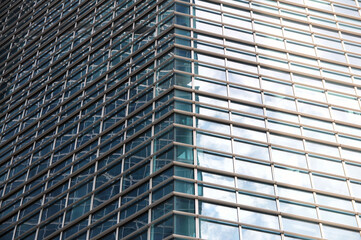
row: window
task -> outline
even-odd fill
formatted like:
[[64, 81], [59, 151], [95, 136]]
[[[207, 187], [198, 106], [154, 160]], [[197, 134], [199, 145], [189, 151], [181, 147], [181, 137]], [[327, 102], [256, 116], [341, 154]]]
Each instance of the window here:
[[205, 31], [210, 32], [216, 34], [222, 34], [222, 29], [221, 25], [209, 22], [209, 21], [207, 22], [203, 20], [197, 19], [195, 19], [194, 22], [194, 28]]
[[247, 138], [252, 140], [256, 140], [260, 141], [267, 142], [266, 133], [264, 132], [254, 130], [240, 127], [234, 126], [233, 127], [232, 131], [234, 136], [238, 137]]
[[243, 69], [241, 70], [246, 71], [252, 73], [257, 73], [257, 66], [253, 64], [249, 64], [244, 62], [245, 61], [240, 61], [229, 59], [228, 58], [227, 65], [229, 67], [234, 69], [232, 70], [236, 70]]
[[194, 88], [197, 90], [204, 91], [208, 93], [218, 94], [224, 96], [228, 95], [227, 94], [227, 90], [226, 85], [219, 82], [201, 78], [196, 77], [194, 81]]
[[194, 66], [194, 70], [195, 74], [203, 75], [204, 76], [222, 80], [226, 81], [225, 71], [224, 69], [207, 65], [199, 63], [195, 63]]
[[[254, 42], [253, 41], [253, 36], [252, 32], [244, 30], [241, 30], [239, 29], [226, 26], [225, 25], [224, 31], [224, 35], [229, 37], [241, 39], [244, 41]], [[221, 32], [218, 34], [222, 34]]]
[[304, 168], [307, 168], [306, 158], [304, 154], [296, 152], [273, 147], [272, 150], [272, 159], [274, 162], [281, 163], [289, 165], [292, 165]]
[[313, 218], [317, 219], [316, 209], [314, 206], [302, 204], [299, 203], [282, 200], [280, 200], [280, 208], [281, 212], [283, 212], [297, 215], [306, 217]]
[[258, 76], [238, 72], [230, 70], [228, 72], [228, 81], [232, 83], [235, 83], [253, 87], [259, 88], [259, 81]]
[[325, 37], [317, 35], [315, 35], [315, 40], [316, 44], [317, 44], [325, 46], [332, 48], [334, 48], [342, 50], [342, 46], [340, 41]]
[[234, 152], [237, 154], [247, 157], [252, 157], [265, 160], [269, 160], [269, 157], [268, 150], [267, 146], [249, 142], [235, 140], [234, 143]]
[[198, 173], [198, 180], [211, 183], [218, 184], [225, 186], [233, 187], [235, 186], [235, 182], [234, 177], [232, 177], [216, 174], [199, 170]]
[[204, 239], [209, 239], [211, 238], [215, 240], [230, 239], [239, 240], [239, 234], [238, 225], [233, 225], [224, 223], [224, 224], [218, 221], [217, 222], [209, 221], [205, 219], [200, 219], [200, 237]]
[[346, 63], [346, 59], [344, 54], [340, 52], [330, 50], [319, 47], [318, 49], [317, 47], [318, 56], [322, 58], [326, 58], [327, 59], [341, 62]]
[[358, 101], [356, 97], [353, 97], [337, 93], [334, 93], [329, 91], [328, 94], [328, 99], [331, 104], [339, 105], [347, 107], [352, 108], [359, 110], [360, 109]]
[[306, 127], [304, 127], [303, 130], [303, 135], [312, 138], [314, 138], [327, 141], [336, 142], [335, 135], [333, 133], [319, 130], [314, 129]]
[[284, 34], [286, 38], [289, 38], [297, 40], [298, 39], [302, 39], [302, 41], [306, 41], [307, 42], [312, 43], [312, 39], [311, 34], [304, 32], [299, 31], [291, 29], [285, 28], [284, 30]]
[[332, 130], [333, 130], [332, 122], [329, 122], [312, 118], [303, 116], [301, 118], [301, 123], [306, 125], [310, 125], [316, 127]]
[[[266, 46], [277, 47], [275, 48], [280, 48], [285, 49], [283, 39], [270, 36], [265, 35], [263, 34], [257, 33], [255, 39], [256, 39], [256, 43], [262, 44]], [[252, 39], [253, 41], [253, 38]]]
[[317, 194], [317, 202], [322, 205], [344, 209], [348, 210], [353, 211], [353, 208], [351, 200], [343, 199], [329, 196], [320, 194]]
[[290, 68], [295, 71], [307, 73], [307, 74], [318, 75], [319, 77], [320, 73], [320, 72], [318, 68], [312, 67], [306, 65], [295, 63], [291, 63], [291, 64]]
[[303, 191], [295, 189], [288, 188], [286, 187], [278, 186], [277, 188], [279, 196], [282, 197], [286, 198], [290, 198], [294, 199], [298, 201], [301, 201], [313, 203], [314, 202], [313, 193], [311, 192]]
[[358, 231], [354, 231], [342, 229], [334, 227], [329, 226], [327, 225], [323, 225], [323, 228], [325, 236], [327, 239], [334, 240], [344, 238], [352, 239], [356, 240], [360, 240], [361, 238], [360, 234]]
[[353, 8], [348, 7], [340, 5], [334, 4], [334, 9], [336, 13], [339, 13], [348, 15], [356, 17], [360, 17], [360, 16], [357, 10]]
[[313, 174], [313, 181], [316, 189], [318, 189], [324, 191], [336, 193], [345, 195], [349, 195], [347, 184], [345, 179], [338, 178], [334, 178], [323, 175]]
[[270, 232], [266, 232], [259, 230], [260, 231], [253, 229], [249, 229], [245, 227], [242, 227], [242, 239], [262, 240], [266, 239], [269, 240], [280, 240], [281, 238], [282, 237], [278, 234]]
[[327, 209], [323, 208], [320, 208], [319, 213], [320, 211], [320, 218], [323, 220], [325, 220], [338, 223], [347, 225], [357, 227], [356, 218], [356, 216], [351, 214], [344, 213], [337, 211]]
[[233, 86], [230, 86], [229, 89], [230, 97], [236, 98], [251, 102], [256, 103], [262, 103], [261, 94], [259, 91], [257, 91], [250, 89]]
[[[204, 50], [216, 53], [223, 54], [224, 52], [223, 47], [219, 47], [219, 46], [206, 43], [203, 43], [199, 41], [194, 41], [194, 46], [195, 48]], [[222, 65], [224, 64], [222, 63], [221, 63]], [[213, 40], [212, 38], [211, 40]], [[216, 39], [215, 40], [216, 42]]]
[[308, 173], [297, 169], [287, 168], [277, 166], [277, 167], [274, 168], [274, 171], [275, 181], [278, 181], [298, 186], [308, 187], [309, 188], [311, 187], [310, 180]]
[[279, 229], [278, 217], [272, 215], [251, 211], [241, 209], [239, 213], [240, 213], [240, 222], [243, 223], [255, 225], [268, 228]]
[[269, 164], [264, 164], [259, 162], [247, 160], [245, 159], [237, 158], [235, 164], [235, 172], [244, 175], [271, 180], [272, 180], [272, 175], [271, 168]]
[[[246, 17], [250, 17], [250, 12], [248, 10], [236, 7], [237, 6], [231, 6], [224, 4], [223, 7], [223, 11], [229, 12], [236, 15], [240, 15]], [[246, 4], [247, 6], [249, 5], [247, 4]]]
[[205, 106], [197, 104], [196, 107], [196, 113], [197, 113], [211, 117], [212, 117], [229, 120], [229, 115], [228, 111], [223, 110], [221, 109]]
[[265, 93], [264, 97], [265, 101], [265, 104], [279, 108], [281, 108], [294, 111], [296, 110], [294, 99], [292, 98], [287, 97], [279, 95], [269, 93]]
[[341, 135], [339, 135], [339, 142], [342, 144], [353, 146], [355, 147], [359, 147], [361, 143], [361, 139], [359, 138], [347, 136]]
[[321, 237], [320, 232], [319, 226], [317, 223], [309, 222], [302, 221], [284, 217], [283, 219], [282, 217], [283, 226], [285, 231], [289, 231], [304, 235], [308, 235], [314, 237]]
[[252, 194], [243, 192], [239, 192], [238, 195], [238, 199], [241, 204], [259, 208], [263, 208], [271, 210], [277, 211], [277, 209], [276, 202], [274, 198], [266, 197], [259, 195]]
[[262, 183], [260, 182], [254, 181], [247, 179], [238, 178], [237, 184], [238, 188], [243, 189], [254, 192], [257, 192], [263, 194], [267, 194], [274, 195], [275, 193], [273, 184]]
[[322, 9], [331, 11], [332, 10], [331, 5], [329, 2], [321, 0], [309, 0], [305, 2], [310, 6]]
[[245, 28], [252, 29], [252, 25], [250, 20], [244, 18], [238, 17], [232, 15], [224, 14], [223, 17], [223, 22], [226, 24], [237, 26], [242, 26], [240, 27]]
[[234, 121], [238, 123], [242, 123], [256, 126], [261, 127], [265, 127], [265, 123], [263, 118], [259, 117], [255, 117], [250, 115], [245, 114], [241, 114], [233, 112], [232, 113], [232, 121]]
[[302, 139], [295, 138], [273, 133], [270, 133], [270, 142], [274, 144], [275, 144], [292, 148], [295, 148], [303, 150], [303, 144]]
[[233, 172], [233, 160], [231, 156], [223, 155], [215, 153], [210, 153], [212, 152], [199, 150], [197, 152], [197, 159], [198, 165], [202, 166], [216, 169], [220, 170]]
[[300, 100], [298, 102], [298, 108], [300, 112], [312, 115], [324, 117], [329, 118], [330, 116], [328, 107], [325, 105], [316, 104], [311, 102], [308, 102]]
[[230, 139], [223, 137], [209, 134], [200, 132], [197, 132], [197, 146], [220, 151], [231, 152], [231, 143]]
[[256, 31], [258, 31], [271, 34], [282, 36], [282, 31], [280, 27], [278, 27], [271, 25], [256, 21], [254, 23], [254, 27]]
[[321, 88], [323, 88], [322, 80], [317, 78], [313, 78], [308, 76], [297, 74], [293, 74], [293, 81], [299, 83], [309, 85], [315, 86]]
[[195, 7], [193, 11], [193, 15], [198, 17], [203, 18], [209, 19], [215, 21], [221, 22], [221, 15], [217, 12], [216, 12], [209, 10], [197, 7]]
[[237, 216], [237, 208], [229, 207], [216, 204], [214, 204], [202, 201], [199, 201], [199, 214], [206, 216], [232, 221], [237, 221], [238, 217]]
[[335, 146], [323, 144], [320, 143], [307, 140], [305, 144], [306, 146], [306, 150], [317, 153], [321, 154], [325, 154], [337, 157], [339, 157], [339, 152], [337, 146]]
[[194, 54], [194, 59], [211, 64], [214, 64], [224, 66], [224, 59], [222, 58], [217, 57], [209, 55], [196, 52]]
[[217, 199], [222, 199], [222, 201], [226, 201], [235, 203], [236, 201], [236, 194], [234, 191], [230, 191], [226, 189], [217, 188], [217, 187], [204, 186], [200, 184], [199, 183], [198, 190], [198, 194], [199, 196], [203, 196], [209, 198]]
[[[325, 172], [338, 175], [344, 175], [344, 173], [341, 161], [333, 159], [321, 157], [319, 156], [309, 155], [309, 161], [310, 169], [316, 170], [318, 171]], [[324, 167], [327, 166], [327, 168]]]
[[326, 98], [324, 92], [324, 91], [317, 89], [312, 88], [299, 85], [295, 85], [295, 95], [299, 97], [319, 101], [326, 102]]
[[244, 59], [248, 61], [252, 61], [256, 62], [256, 55], [254, 54], [249, 53], [242, 51], [232, 49], [228, 47], [227, 48], [227, 55], [228, 55], [233, 58], [237, 58], [237, 60], [240, 59]]

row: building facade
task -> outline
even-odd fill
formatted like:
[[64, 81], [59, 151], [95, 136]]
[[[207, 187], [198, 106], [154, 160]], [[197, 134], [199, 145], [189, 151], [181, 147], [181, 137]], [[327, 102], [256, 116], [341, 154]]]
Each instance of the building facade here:
[[61, 0], [10, 0], [0, 2], [0, 130], [0, 239], [198, 239], [273, 240], [314, 239], [361, 239], [361, 15], [361, 0]]

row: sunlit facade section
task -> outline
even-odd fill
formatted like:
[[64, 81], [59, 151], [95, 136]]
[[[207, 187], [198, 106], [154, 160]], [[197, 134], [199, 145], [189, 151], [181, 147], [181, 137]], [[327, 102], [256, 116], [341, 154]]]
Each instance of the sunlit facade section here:
[[[187, 75], [190, 81], [174, 82], [180, 98], [189, 105], [188, 109], [175, 108], [175, 112], [192, 118], [192, 122], [186, 126], [191, 132], [185, 142], [175, 138], [175, 144], [185, 146], [192, 152], [193, 166], [181, 164], [176, 160], [175, 165], [189, 168], [193, 175], [195, 203], [194, 216], [196, 231], [192, 237], [207, 239], [344, 239], [360, 239], [361, 183], [360, 93], [361, 81], [361, 32], [360, 1], [348, 0], [329, 1], [315, 0], [282, 1], [268, 0], [207, 1], [199, 0], [191, 2], [177, 1], [176, 10], [180, 17], [176, 24], [174, 57], [183, 63], [185, 70], [174, 69], [176, 73]], [[176, 123], [176, 127], [184, 127], [186, 124]]]
[[361, 104], [361, 0], [173, 0], [21, 1], [13, 0], [0, 3], [1, 36], [0, 41], [0, 239], [117, 239], [147, 240], [174, 239], [291, 240], [300, 239], [361, 240]]

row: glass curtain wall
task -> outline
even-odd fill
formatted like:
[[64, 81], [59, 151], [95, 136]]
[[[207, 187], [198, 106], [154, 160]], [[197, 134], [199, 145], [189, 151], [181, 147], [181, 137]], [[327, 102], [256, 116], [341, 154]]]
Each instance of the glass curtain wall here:
[[361, 239], [361, 161], [361, 67], [361, 1], [350, 0], [155, 0], [40, 1], [12, 1], [0, 3], [1, 34], [0, 71], [1, 75], [0, 114], [0, 239], [237, 239], [241, 240], [342, 239]]

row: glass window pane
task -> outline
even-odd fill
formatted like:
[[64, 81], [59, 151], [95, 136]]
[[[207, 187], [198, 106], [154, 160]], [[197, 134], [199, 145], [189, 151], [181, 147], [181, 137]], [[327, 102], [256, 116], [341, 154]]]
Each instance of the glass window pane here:
[[346, 239], [360, 240], [361, 238], [360, 234], [358, 231], [354, 231], [342, 229], [334, 227], [329, 226], [327, 225], [323, 225], [323, 227], [324, 233], [326, 238], [331, 240]]
[[234, 141], [234, 152], [237, 154], [242, 155], [248, 157], [252, 157], [261, 159], [265, 160], [269, 160], [268, 148], [265, 146], [260, 145], [251, 143], [250, 142], [240, 141]]
[[278, 93], [282, 93], [290, 95], [293, 95], [292, 85], [291, 84], [280, 81], [270, 79], [266, 78], [262, 78], [261, 84], [263, 89], [274, 91], [276, 88]]
[[223, 189], [219, 189], [215, 187], [208, 187], [200, 185], [199, 184], [198, 191], [198, 195], [201, 196], [202, 196], [215, 199], [222, 199], [222, 201], [226, 201], [235, 203], [236, 201], [236, 193], [232, 191], [228, 191]]
[[247, 193], [238, 192], [238, 200], [242, 205], [246, 205], [254, 207], [263, 208], [271, 210], [277, 211], [277, 208], [275, 199], [264, 197]]
[[251, 89], [243, 88], [232, 86], [231, 85], [229, 89], [230, 97], [231, 97], [248, 101], [256, 103], [262, 103], [261, 93], [258, 91], [253, 90]]
[[332, 178], [324, 176], [313, 174], [313, 182], [315, 186], [315, 188], [323, 191], [332, 192], [340, 194], [349, 195], [347, 184], [345, 180], [341, 179]]
[[267, 232], [259, 231], [252, 229], [247, 229], [243, 227], [242, 230], [242, 239], [262, 240], [280, 240], [281, 238], [282, 237], [278, 234], [271, 233]]
[[239, 114], [232, 112], [232, 121], [234, 121], [238, 123], [242, 123], [256, 126], [264, 128], [265, 126], [264, 118], [260, 118], [244, 114]]
[[337, 157], [339, 157], [339, 152], [337, 146], [332, 146], [319, 143], [310, 141], [306, 141], [306, 150], [317, 153], [321, 154], [325, 154]]
[[[314, 155], [309, 155], [309, 161], [310, 169], [312, 169], [329, 173], [334, 174], [340, 175], [344, 175], [344, 173], [341, 161], [333, 159], [321, 157], [313, 156]], [[327, 166], [327, 168], [324, 167]]]
[[294, 111], [296, 110], [295, 103], [294, 99], [287, 97], [284, 96], [267, 93], [264, 94], [265, 104], [272, 106], [289, 110]]
[[211, 168], [232, 172], [233, 170], [233, 160], [231, 156], [221, 155], [222, 154], [213, 153], [206, 151], [199, 150], [198, 149], [197, 154], [198, 165]]
[[230, 177], [222, 175], [211, 173], [203, 171], [198, 171], [198, 180], [206, 182], [218, 184], [226, 186], [234, 187], [235, 183], [235, 181], [233, 177]]
[[228, 134], [230, 134], [230, 127], [229, 125], [216, 122], [211, 121], [198, 118], [196, 120], [196, 126], [197, 128], [201, 128], [207, 130], [223, 133]]
[[345, 214], [340, 212], [329, 210], [325, 210], [327, 209], [320, 208], [320, 218], [323, 220], [334, 222], [351, 226], [357, 227], [357, 224], [355, 215], [349, 214]]
[[353, 209], [353, 208], [351, 200], [349, 200], [338, 198], [320, 194], [317, 194], [317, 202], [322, 205], [344, 209], [352, 211]]
[[197, 146], [211, 149], [228, 152], [231, 152], [231, 143], [230, 139], [227, 139], [223, 137], [217, 136], [199, 132], [197, 132]]
[[215, 204], [202, 201], [199, 201], [199, 214], [206, 216], [223, 219], [231, 221], [237, 221], [238, 217], [237, 216], [237, 208], [234, 208]]
[[282, 212], [284, 212], [301, 216], [313, 218], [317, 219], [316, 208], [312, 206], [302, 205], [304, 204], [299, 204], [294, 202], [290, 202], [281, 200], [280, 203], [280, 208]]
[[285, 168], [275, 167], [274, 170], [274, 176], [276, 181], [278, 181], [286, 183], [310, 188], [311, 186], [309, 176], [308, 174], [297, 169]]
[[266, 179], [272, 180], [272, 174], [270, 165], [268, 165], [252, 161], [248, 161], [243, 159], [237, 159], [235, 163], [235, 169], [236, 173]]
[[226, 85], [215, 81], [198, 78], [197, 77], [194, 81], [194, 88], [197, 90], [204, 91], [208, 93], [218, 94], [224, 96], [228, 95], [227, 94], [227, 90]]
[[229, 70], [231, 71], [228, 71], [228, 81], [231, 82], [235, 83], [249, 86], [258, 88], [259, 86], [259, 81], [257, 76], [245, 74], [246, 73], [240, 73], [233, 71]]
[[302, 139], [300, 139], [289, 137], [272, 133], [270, 135], [270, 142], [279, 145], [286, 146], [291, 148], [295, 148], [303, 150], [303, 144]]
[[305, 168], [307, 168], [306, 158], [304, 154], [292, 151], [276, 148], [272, 148], [272, 160], [275, 162], [283, 163], [285, 164], [297, 166]]
[[313, 197], [313, 194], [310, 192], [303, 191], [279, 186], [277, 187], [278, 193], [278, 195], [285, 198], [291, 198], [297, 200], [314, 203]]
[[244, 138], [248, 138], [252, 140], [256, 140], [260, 141], [267, 142], [267, 140], [266, 133], [264, 132], [254, 130], [245, 128], [238, 127], [234, 125], [232, 131], [233, 131], [233, 135], [238, 136]]
[[238, 226], [236, 226], [228, 224], [224, 224], [207, 221], [203, 219], [200, 219], [200, 237], [204, 239], [212, 239], [217, 240], [230, 239], [239, 240], [239, 233]]
[[283, 222], [284, 230], [287, 231], [293, 232], [304, 235], [308, 235], [314, 237], [321, 237], [320, 232], [319, 225], [316, 223], [307, 222], [293, 219], [287, 218], [283, 218], [282, 220]]
[[238, 188], [247, 190], [257, 192], [264, 194], [268, 194], [273, 195], [275, 194], [274, 190], [274, 186], [271, 184], [264, 183], [253, 181], [251, 180], [238, 178], [238, 183], [237, 181]]
[[240, 222], [241, 222], [254, 225], [276, 229], [279, 229], [278, 217], [277, 216], [261, 213], [241, 209], [239, 213], [240, 213]]

